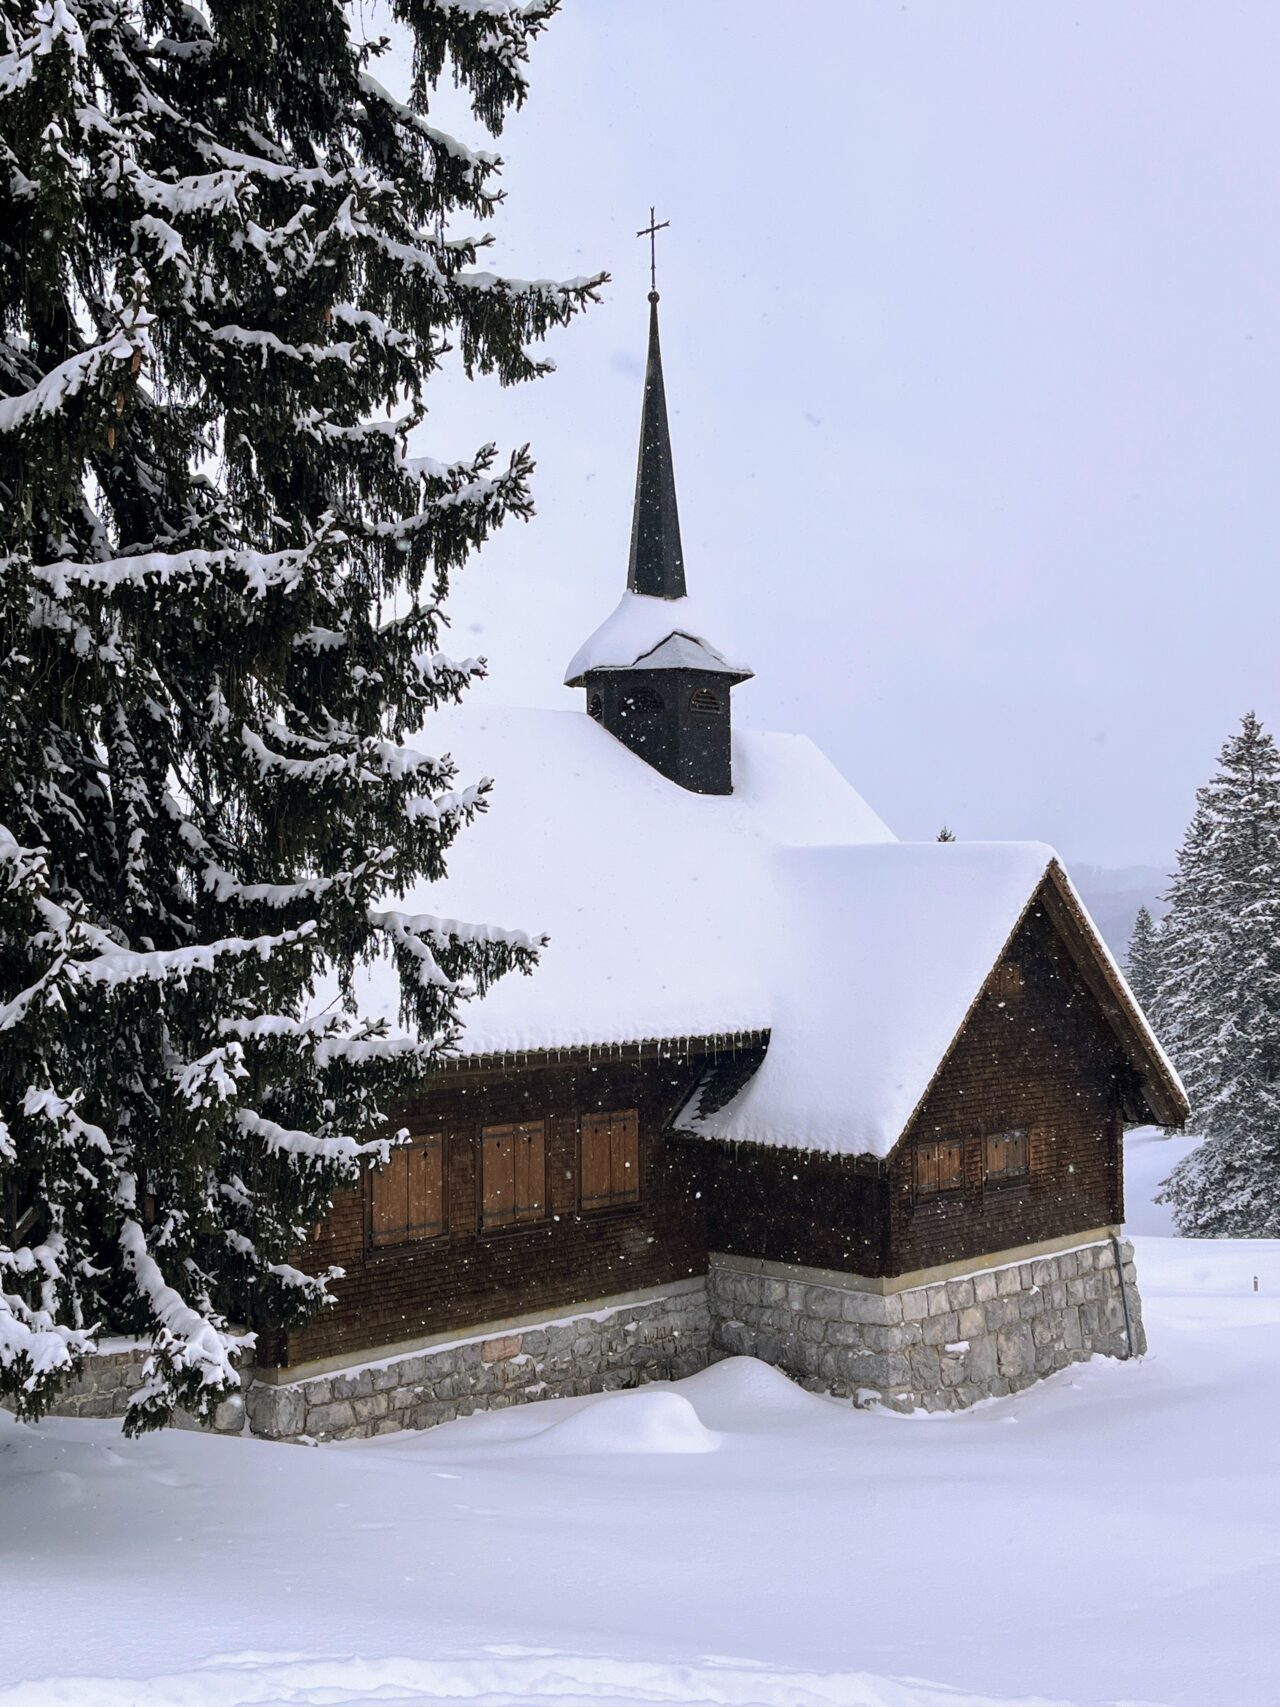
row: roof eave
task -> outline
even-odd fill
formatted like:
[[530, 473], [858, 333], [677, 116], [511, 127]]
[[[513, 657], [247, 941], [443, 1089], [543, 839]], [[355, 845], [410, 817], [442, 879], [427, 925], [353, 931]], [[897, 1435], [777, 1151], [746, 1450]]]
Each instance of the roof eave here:
[[754, 671], [734, 666], [645, 663], [646, 653], [629, 664], [597, 664], [571, 677], [566, 676], [564, 685], [571, 688], [588, 686], [595, 682], [617, 674], [648, 671], [673, 674], [682, 673], [691, 675], [704, 674], [728, 681], [732, 685], [738, 685], [754, 678]]

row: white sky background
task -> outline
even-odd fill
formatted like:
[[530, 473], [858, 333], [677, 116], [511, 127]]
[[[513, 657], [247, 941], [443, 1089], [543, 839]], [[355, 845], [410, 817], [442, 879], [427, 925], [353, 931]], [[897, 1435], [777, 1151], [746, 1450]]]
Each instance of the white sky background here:
[[[569, 0], [534, 54], [531, 100], [500, 140], [509, 195], [491, 265], [524, 277], [611, 271], [605, 302], [552, 342], [558, 373], [530, 388], [437, 385], [420, 449], [452, 456], [487, 438], [534, 444], [539, 515], [527, 529], [514, 524], [467, 570], [452, 605], [457, 647], [489, 656], [493, 700], [577, 707], [582, 697], [559, 686], [568, 656], [615, 602], [625, 581], [646, 327], [647, 245], [634, 237], [652, 200], [673, 226], [658, 239], [664, 354], [688, 579], [726, 618], [711, 641], [739, 647], [757, 678], [735, 692], [735, 716], [754, 726], [804, 730], [818, 740], [902, 837], [931, 837], [945, 820], [963, 837], [1044, 837], [1078, 860], [1167, 864], [1222, 740], [1249, 706], [1280, 731], [1279, 437], [1280, 136], [1275, 91], [1280, 12], [1273, 0], [1093, 0], [1088, 4], [936, 0]], [[449, 102], [438, 116], [473, 143], [478, 129]]]

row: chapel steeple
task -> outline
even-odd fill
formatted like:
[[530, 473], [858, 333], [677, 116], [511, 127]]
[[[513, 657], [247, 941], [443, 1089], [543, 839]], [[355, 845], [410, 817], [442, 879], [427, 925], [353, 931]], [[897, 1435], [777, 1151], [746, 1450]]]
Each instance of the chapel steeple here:
[[585, 688], [588, 711], [603, 727], [670, 780], [697, 794], [728, 794], [733, 792], [730, 689], [751, 677], [751, 670], [732, 663], [710, 643], [686, 585], [659, 338], [658, 305], [652, 246], [659, 225], [651, 211], [650, 225], [642, 233], [652, 241], [649, 336], [626, 592], [617, 608], [576, 654], [566, 673], [566, 685]]
[[648, 346], [627, 584], [631, 592], [672, 601], [687, 596], [660, 345], [657, 291], [651, 289]]

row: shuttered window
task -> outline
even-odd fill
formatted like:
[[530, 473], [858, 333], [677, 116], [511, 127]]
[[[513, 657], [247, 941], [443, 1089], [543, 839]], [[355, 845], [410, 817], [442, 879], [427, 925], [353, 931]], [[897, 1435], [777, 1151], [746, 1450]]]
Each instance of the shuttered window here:
[[443, 1137], [440, 1133], [414, 1138], [407, 1144], [395, 1147], [386, 1166], [370, 1171], [370, 1235], [372, 1246], [383, 1247], [418, 1242], [442, 1236], [444, 1229]]
[[546, 1149], [545, 1122], [537, 1121], [484, 1128], [482, 1135], [482, 1195], [481, 1222], [482, 1230], [525, 1224], [543, 1219], [546, 1213]]
[[639, 1202], [639, 1124], [637, 1110], [627, 1110], [587, 1115], [582, 1118], [580, 1144], [580, 1206], [586, 1211]]
[[987, 1135], [984, 1140], [984, 1170], [987, 1181], [1009, 1180], [1026, 1177], [1029, 1173], [1028, 1134], [1023, 1128], [1002, 1133]]
[[926, 1196], [962, 1189], [963, 1184], [963, 1141], [959, 1139], [942, 1139], [916, 1143], [915, 1149], [915, 1183], [917, 1195]]

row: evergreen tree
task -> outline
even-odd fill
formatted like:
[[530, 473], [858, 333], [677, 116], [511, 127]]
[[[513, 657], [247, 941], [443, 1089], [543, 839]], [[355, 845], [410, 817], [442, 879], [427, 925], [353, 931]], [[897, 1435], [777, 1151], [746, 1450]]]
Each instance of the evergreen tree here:
[[1150, 1009], [1158, 978], [1157, 963], [1160, 937], [1158, 929], [1146, 905], [1139, 907], [1129, 942], [1126, 960], [1126, 976], [1134, 995], [1145, 1011]]
[[1280, 1232], [1280, 759], [1273, 740], [1251, 712], [1222, 751], [1218, 773], [1198, 794], [1196, 812], [1181, 851], [1161, 943], [1155, 1006], [1169, 1048], [1186, 1084], [1194, 1122], [1206, 1139], [1172, 1174], [1164, 1192], [1182, 1232], [1202, 1236], [1274, 1236]]
[[[492, 134], [525, 95], [527, 53], [558, 1], [476, 6], [471, 0], [390, 0], [414, 44], [412, 97], [397, 101], [370, 73], [386, 43], [360, 41], [333, 0], [220, 0], [203, 11], [173, 0], [0, 0], [0, 1036], [0, 1395], [39, 1415], [102, 1324], [150, 1335], [154, 1354], [126, 1427], [157, 1426], [180, 1404], [205, 1417], [236, 1384], [237, 1323], [297, 1321], [323, 1302], [329, 1277], [300, 1274], [288, 1257], [365, 1158], [386, 1158], [386, 1106], [456, 1039], [458, 1003], [537, 954], [523, 934], [399, 912], [387, 898], [441, 872], [449, 843], [484, 807], [487, 785], [405, 740], [483, 671], [440, 650], [449, 578], [498, 523], [530, 513], [528, 453], [411, 457], [427, 381], [454, 348], [466, 371], [521, 382], [545, 369], [529, 348], [591, 298], [599, 279], [522, 284], [476, 269], [482, 239], [452, 233], [450, 218], [482, 222], [498, 203], [498, 158], [456, 142], [430, 122], [434, 91], [450, 76]], [[353, 974], [380, 952], [395, 958], [413, 1039], [393, 1038], [355, 1014]]]
[[937, 834], [936, 841], [944, 843], [953, 842], [957, 839], [948, 826], [944, 825]]

